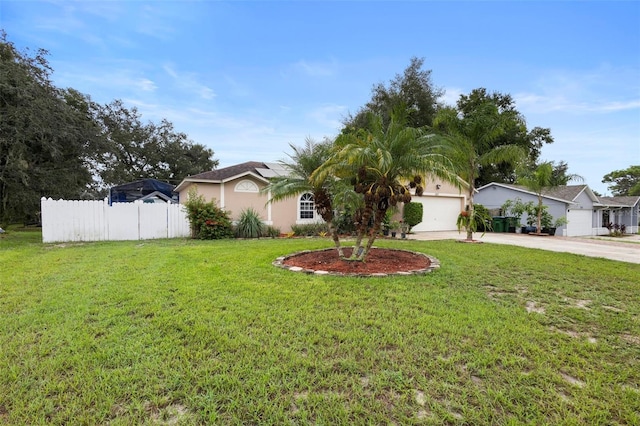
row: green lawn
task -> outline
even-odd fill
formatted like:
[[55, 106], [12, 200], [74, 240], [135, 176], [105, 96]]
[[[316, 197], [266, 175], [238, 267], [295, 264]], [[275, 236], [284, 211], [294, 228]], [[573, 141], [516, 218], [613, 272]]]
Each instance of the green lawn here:
[[0, 424], [325, 424], [511, 424], [640, 424], [640, 265], [492, 244], [471, 245], [452, 242], [380, 241], [379, 246], [404, 248], [428, 253], [441, 260], [442, 269], [428, 275], [386, 278], [348, 278], [302, 275], [271, 266], [276, 257], [304, 249], [329, 248], [330, 241], [321, 239], [235, 240], [213, 242], [173, 240], [42, 245], [38, 233], [11, 232], [0, 237]]

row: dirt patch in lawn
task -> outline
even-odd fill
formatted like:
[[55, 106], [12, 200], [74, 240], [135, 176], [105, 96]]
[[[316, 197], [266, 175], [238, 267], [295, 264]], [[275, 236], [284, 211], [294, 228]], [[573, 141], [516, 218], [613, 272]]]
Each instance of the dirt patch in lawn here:
[[[365, 262], [340, 259], [335, 248], [313, 251], [306, 251], [279, 258], [274, 261], [274, 265], [298, 272], [353, 276], [381, 276], [393, 274], [406, 275], [427, 273], [439, 267], [439, 262], [434, 258], [421, 253], [403, 250], [372, 248], [369, 253]], [[344, 253], [347, 258], [352, 254], [352, 248], [345, 248]]]

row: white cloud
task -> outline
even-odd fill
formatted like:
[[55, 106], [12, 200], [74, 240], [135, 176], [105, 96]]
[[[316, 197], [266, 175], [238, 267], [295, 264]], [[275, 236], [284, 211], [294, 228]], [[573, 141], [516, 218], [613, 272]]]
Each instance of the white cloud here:
[[465, 92], [461, 89], [456, 87], [450, 88], [445, 88], [445, 94], [438, 100], [448, 106], [455, 106], [460, 97]]
[[139, 86], [141, 90], [149, 92], [154, 91], [158, 88], [157, 87], [154, 82], [148, 79], [144, 79], [139, 80]]
[[308, 76], [315, 77], [328, 77], [336, 75], [338, 71], [338, 66], [337, 61], [333, 60], [329, 62], [310, 62], [303, 60], [301, 60], [296, 63], [293, 66], [294, 69]]
[[177, 86], [200, 97], [200, 98], [208, 100], [212, 99], [217, 96], [213, 90], [198, 80], [198, 76], [194, 73], [184, 72], [179, 72], [174, 69], [173, 65], [167, 64], [162, 67], [168, 75], [172, 77]]
[[339, 131], [342, 126], [342, 118], [347, 112], [347, 107], [342, 105], [324, 105], [311, 110], [307, 115], [320, 125], [335, 132]]
[[514, 95], [519, 109], [535, 113], [564, 112], [578, 115], [590, 113], [606, 113], [640, 109], [640, 69], [614, 68], [606, 64], [594, 70], [578, 71], [557, 70], [546, 72], [535, 81], [534, 90], [523, 91]]
[[535, 113], [565, 112], [573, 114], [596, 113], [603, 113], [639, 109], [640, 107], [640, 99], [622, 100], [613, 100], [589, 101], [578, 99], [573, 99], [567, 98], [559, 94], [555, 96], [548, 96], [529, 93], [519, 93], [514, 95], [518, 108], [524, 111]]
[[52, 64], [56, 70], [53, 76], [57, 85], [64, 87], [73, 87], [82, 92], [88, 93], [99, 102], [108, 102], [115, 98], [120, 98], [124, 92], [129, 96], [143, 92], [148, 93], [155, 92], [158, 86], [155, 80], [146, 76], [143, 69], [145, 65], [132, 61], [120, 61], [116, 63], [97, 63], [90, 66], [85, 64], [80, 68], [73, 63], [56, 62]]

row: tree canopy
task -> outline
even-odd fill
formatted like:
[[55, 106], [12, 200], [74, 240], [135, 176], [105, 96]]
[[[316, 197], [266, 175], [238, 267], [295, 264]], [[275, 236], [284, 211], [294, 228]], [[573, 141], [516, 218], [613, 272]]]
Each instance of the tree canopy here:
[[387, 85], [380, 83], [373, 86], [371, 100], [353, 116], [349, 116], [344, 122], [346, 128], [363, 128], [369, 125], [368, 113], [372, 113], [381, 117], [384, 127], [389, 124], [393, 111], [398, 108], [406, 109], [406, 119], [409, 126], [416, 128], [431, 125], [438, 107], [438, 99], [444, 94], [443, 90], [434, 86], [431, 79], [432, 70], [423, 70], [424, 58], [412, 57], [409, 65], [402, 74], [398, 74]]
[[54, 86], [50, 79], [51, 70], [45, 58], [47, 51], [39, 50], [33, 57], [19, 52], [12, 43], [7, 42], [3, 33], [0, 42], [0, 140], [0, 222], [5, 223], [16, 220], [36, 221], [41, 196], [83, 198], [92, 179], [91, 174], [86, 165], [86, 158], [96, 140], [94, 130], [76, 106], [66, 102], [69, 93]]
[[321, 178], [312, 179], [313, 173], [329, 159], [333, 145], [333, 141], [326, 139], [319, 143], [308, 137], [304, 146], [300, 147], [290, 144], [293, 153], [289, 155], [290, 160], [279, 162], [290, 172], [287, 176], [273, 177], [263, 191], [269, 193], [271, 197], [269, 203], [300, 195], [305, 192], [312, 192], [314, 199], [314, 204], [316, 211], [327, 224], [340, 257], [343, 256], [337, 229], [334, 225], [334, 200], [337, 181], [333, 176], [326, 175]]
[[525, 151], [518, 145], [506, 143], [499, 146], [498, 141], [504, 141], [503, 135], [513, 129], [519, 127], [522, 120], [515, 110], [505, 111], [491, 99], [486, 99], [469, 108], [460, 108], [446, 107], [441, 109], [434, 120], [433, 129], [438, 135], [433, 140], [438, 143], [440, 151], [452, 162], [455, 172], [468, 183], [467, 200], [467, 205], [464, 217], [469, 218], [469, 223], [466, 227], [467, 239], [471, 241], [476, 218], [473, 201], [476, 186], [482, 168], [496, 164], [505, 164], [515, 169], [525, 156]]
[[[511, 95], [498, 92], [489, 93], [485, 88], [476, 88], [467, 95], [461, 95], [457, 103], [457, 108], [460, 113], [466, 115], [488, 103], [495, 105], [503, 123], [502, 132], [491, 144], [487, 144], [484, 149], [488, 151], [495, 147], [500, 146], [512, 145], [520, 147], [526, 153], [526, 160], [530, 168], [535, 168], [544, 144], [553, 143], [550, 129], [538, 127], [528, 130], [525, 119], [518, 111]], [[512, 163], [500, 161], [481, 165], [475, 184], [479, 187], [492, 182], [507, 183], [514, 183], [517, 178], [516, 170]]]
[[640, 196], [640, 165], [633, 165], [626, 169], [613, 171], [607, 174], [603, 177], [602, 182], [609, 184], [608, 188], [614, 196]]
[[[415, 193], [421, 195], [426, 173], [440, 177], [451, 182], [457, 183], [457, 178], [450, 165], [443, 156], [437, 153], [424, 129], [411, 127], [408, 123], [409, 117], [406, 110], [397, 107], [392, 113], [389, 124], [385, 126], [383, 122], [384, 116], [368, 113], [369, 124], [355, 132], [344, 133], [336, 138], [333, 155], [314, 172], [312, 179], [323, 181], [327, 176], [335, 176], [353, 184], [354, 191], [362, 197], [364, 207], [356, 214], [357, 234], [351, 258], [353, 260], [364, 261], [377, 236], [387, 209], [400, 203], [407, 203], [411, 201], [411, 188], [415, 188]], [[363, 246], [363, 240], [368, 234], [367, 243]]]
[[110, 186], [142, 178], [153, 178], [175, 184], [179, 183], [184, 177], [202, 172], [204, 170], [211, 170], [218, 165], [218, 161], [211, 159], [213, 151], [203, 146], [192, 142], [185, 133], [175, 131], [172, 123], [165, 119], [158, 123], [143, 123], [136, 108], [127, 108], [120, 99], [99, 107], [96, 112], [96, 119], [101, 129], [101, 134], [104, 139], [103, 150], [95, 156], [94, 161], [99, 167], [99, 173], [103, 186]]
[[37, 221], [41, 197], [80, 199], [103, 197], [109, 186], [141, 178], [154, 178], [176, 184], [185, 176], [217, 167], [218, 161], [212, 159], [213, 151], [188, 139], [187, 135], [175, 130], [172, 123], [165, 119], [158, 123], [142, 123], [140, 115], [135, 108], [127, 109], [119, 99], [103, 106], [93, 102], [90, 97], [71, 88], [63, 89], [56, 87], [51, 80], [52, 69], [47, 60], [48, 51], [40, 49], [34, 54], [28, 50], [20, 51], [8, 40], [4, 32], [0, 32], [0, 135], [0, 223], [4, 224], [16, 221]]

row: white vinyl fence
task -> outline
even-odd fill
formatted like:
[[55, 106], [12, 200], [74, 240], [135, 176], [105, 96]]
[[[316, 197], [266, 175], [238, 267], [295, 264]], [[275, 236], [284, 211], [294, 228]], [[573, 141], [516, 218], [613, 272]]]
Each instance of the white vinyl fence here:
[[185, 208], [179, 204], [133, 202], [135, 203], [114, 203], [110, 206], [106, 199], [102, 201], [74, 200], [53, 200], [42, 197], [41, 202], [42, 236], [44, 243], [55, 242], [90, 241], [123, 240], [136, 240], [190, 237], [190, 228]]

